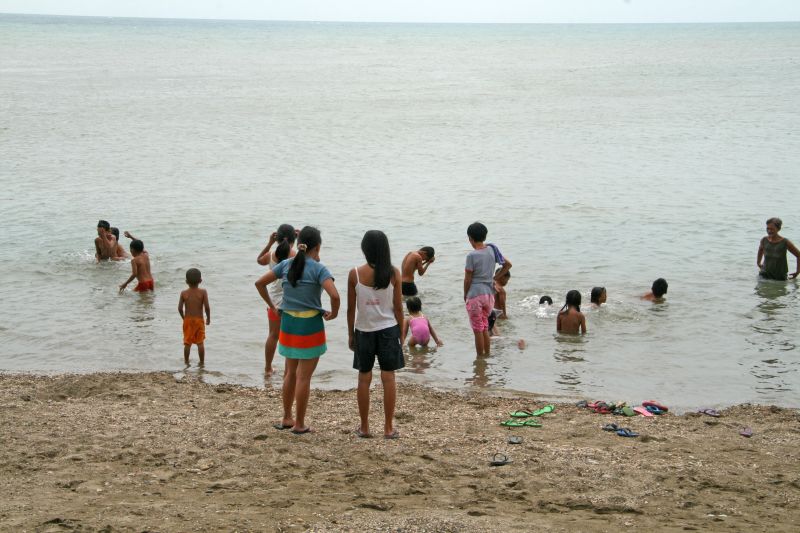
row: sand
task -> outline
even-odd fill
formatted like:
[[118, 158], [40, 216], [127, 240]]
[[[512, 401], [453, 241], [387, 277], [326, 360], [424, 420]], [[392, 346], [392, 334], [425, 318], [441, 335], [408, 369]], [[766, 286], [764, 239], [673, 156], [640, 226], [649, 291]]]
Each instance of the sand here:
[[[299, 436], [270, 427], [280, 416], [279, 391], [206, 384], [190, 377], [178, 380], [169, 373], [42, 376], [0, 375], [0, 530], [5, 531], [528, 531], [744, 531], [800, 531], [800, 416], [797, 410], [747, 405], [725, 409], [719, 419], [696, 414], [628, 418], [595, 414], [570, 404], [556, 405], [555, 412], [542, 418], [543, 427], [506, 429], [498, 425], [510, 410], [544, 405], [531, 396], [503, 397], [477, 392], [453, 393], [401, 383], [397, 417], [400, 440], [360, 439], [354, 435], [357, 419], [354, 391], [312, 391], [309, 419], [316, 432]], [[629, 439], [599, 429], [608, 422], [627, 425], [643, 436]], [[373, 390], [373, 425], [379, 431], [382, 412], [379, 388]], [[506, 453], [513, 463], [495, 468], [488, 463], [495, 452]], [[738, 435], [745, 425], [754, 429], [751, 439]], [[510, 434], [524, 437], [520, 445], [507, 444]]]

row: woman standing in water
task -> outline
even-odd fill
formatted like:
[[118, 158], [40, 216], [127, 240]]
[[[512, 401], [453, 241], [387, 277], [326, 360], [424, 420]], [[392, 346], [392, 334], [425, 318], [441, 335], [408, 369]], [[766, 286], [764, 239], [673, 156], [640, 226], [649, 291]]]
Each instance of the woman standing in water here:
[[761, 239], [757, 255], [757, 265], [760, 270], [759, 274], [761, 278], [776, 280], [786, 280], [788, 271], [787, 251], [793, 254], [797, 260], [796, 271], [787, 277], [794, 279], [800, 274], [800, 251], [787, 239], [779, 235], [782, 225], [781, 219], [774, 217], [766, 220], [766, 229], [767, 235]]

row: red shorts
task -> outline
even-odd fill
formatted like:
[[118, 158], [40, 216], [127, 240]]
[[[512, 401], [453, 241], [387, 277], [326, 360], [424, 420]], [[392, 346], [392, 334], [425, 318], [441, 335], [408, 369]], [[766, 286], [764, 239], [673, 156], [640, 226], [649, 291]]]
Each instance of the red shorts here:
[[151, 280], [140, 281], [134, 289], [135, 292], [154, 291], [154, 279], [149, 279]]
[[281, 318], [279, 313], [271, 308], [268, 307], [268, 317], [269, 321], [274, 322], [280, 322]]

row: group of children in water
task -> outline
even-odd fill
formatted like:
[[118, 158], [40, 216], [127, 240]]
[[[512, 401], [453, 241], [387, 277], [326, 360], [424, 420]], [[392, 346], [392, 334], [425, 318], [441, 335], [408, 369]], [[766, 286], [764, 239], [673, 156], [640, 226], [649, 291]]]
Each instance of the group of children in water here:
[[[321, 235], [318, 229], [307, 225], [299, 231], [284, 223], [270, 237], [256, 260], [271, 269], [254, 283], [267, 306], [268, 334], [265, 346], [265, 371], [272, 374], [275, 349], [286, 359], [282, 393], [283, 417], [274, 427], [297, 434], [308, 433], [311, 429], [305, 422], [312, 377], [320, 357], [327, 351], [324, 323], [338, 317], [340, 298], [331, 273], [320, 260]], [[434, 248], [426, 246], [406, 255], [400, 271], [392, 265], [388, 239], [382, 231], [370, 230], [364, 234], [361, 244], [365, 262], [349, 271], [347, 285], [347, 314], [348, 344], [353, 353], [353, 366], [359, 373], [357, 394], [360, 424], [355, 431], [359, 437], [372, 437], [369, 426], [370, 387], [375, 359], [379, 363], [384, 396], [384, 437], [391, 440], [400, 436], [393, 422], [396, 399], [395, 371], [405, 367], [402, 344], [427, 346], [431, 339], [439, 346], [443, 344], [427, 317], [422, 314], [422, 305], [414, 279], [415, 274], [423, 275], [435, 259]], [[494, 243], [486, 243], [488, 228], [476, 221], [467, 228], [468, 240], [473, 249], [466, 256], [463, 296], [474, 338], [477, 356], [490, 354], [490, 337], [497, 319], [506, 318], [505, 287], [510, 278], [511, 263]], [[203, 279], [199, 270], [191, 267], [186, 274], [187, 289], [180, 293], [178, 311], [183, 320], [184, 360], [188, 366], [191, 345], [197, 345], [201, 366], [204, 362], [205, 325], [210, 324], [210, 308], [207, 291], [198, 288]], [[135, 277], [138, 281], [135, 291], [153, 291], [154, 287], [148, 255], [142, 242], [126, 231], [124, 235], [130, 239], [132, 275], [119, 287], [122, 292]], [[581, 293], [571, 289], [557, 315], [556, 326], [560, 333], [586, 333], [586, 318], [580, 310]], [[124, 259], [127, 255], [118, 242], [119, 232], [103, 219], [97, 224], [96, 259]], [[768, 235], [759, 249], [758, 262], [761, 269], [763, 256], [772, 259], [767, 245], [775, 242], [780, 219], [771, 219], [767, 221]], [[668, 289], [667, 281], [660, 277], [642, 298], [654, 302], [662, 301]], [[596, 287], [591, 290], [591, 304], [600, 307], [606, 300], [606, 288]], [[800, 257], [793, 245], [781, 237], [784, 251], [788, 250], [798, 257], [798, 273], [800, 269]], [[322, 308], [321, 295], [324, 290], [329, 295], [331, 309]], [[543, 296], [539, 303], [553, 304], [551, 297]], [[404, 295], [408, 317], [402, 311]]]

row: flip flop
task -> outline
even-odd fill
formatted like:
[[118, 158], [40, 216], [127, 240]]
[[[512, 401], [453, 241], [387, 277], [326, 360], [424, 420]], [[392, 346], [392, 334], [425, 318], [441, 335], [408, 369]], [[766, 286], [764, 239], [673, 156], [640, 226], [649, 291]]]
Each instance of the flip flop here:
[[390, 440], [399, 439], [400, 437], [400, 433], [395, 429], [389, 434], [384, 434], [384, 439]]
[[298, 430], [296, 430], [292, 429], [291, 432], [292, 434], [299, 435], [307, 434], [313, 432], [313, 430], [309, 427], [305, 427], [305, 428]]
[[523, 440], [521, 436], [513, 436], [513, 435], [508, 437], [507, 442], [510, 444], [521, 444]]
[[508, 464], [513, 461], [506, 455], [498, 452], [492, 458], [490, 462], [490, 466], [503, 466]]
[[529, 417], [534, 416], [533, 412], [525, 410], [519, 410], [521, 411], [516, 411], [509, 413], [510, 416], [516, 418], [525, 418]]
[[530, 427], [542, 427], [541, 423], [534, 420], [525, 420], [522, 424], [523, 426]]
[[609, 423], [601, 428], [605, 431], [613, 431], [615, 432], [620, 429], [615, 423]]
[[548, 405], [547, 405], [542, 408], [532, 412], [530, 416], [537, 417], [546, 414], [552, 413], [555, 409], [554, 405], [550, 404]]
[[276, 422], [278, 423], [274, 423], [272, 427], [278, 430], [282, 430], [289, 429], [293, 427], [293, 424], [287, 424], [289, 425], [284, 424], [281, 422]]
[[651, 406], [656, 408], [664, 412], [665, 412], [669, 411], [668, 407], [665, 406], [659, 403], [652, 400], [647, 400], [649, 401], [643, 401], [642, 404], [645, 407]]
[[646, 417], [652, 417], [655, 415], [646, 409], [646, 408], [640, 406], [632, 409], [634, 412]]
[[367, 433], [363, 432], [357, 427], [354, 431], [355, 434], [360, 438], [371, 438], [374, 436], [370, 433]]
[[719, 417], [722, 415], [717, 410], [710, 408], [706, 408], [698, 410], [698, 413], [707, 415], [713, 417]]
[[584, 408], [588, 407], [588, 405], [587, 401], [583, 400], [581, 400], [575, 404], [575, 406], [580, 408]]
[[667, 412], [653, 405], [647, 405], [645, 406], [644, 406], [646, 410], [655, 415], [661, 415]]
[[637, 415], [633, 408], [629, 407], [630, 406], [625, 406], [620, 410], [620, 414], [629, 417]]
[[628, 428], [619, 428], [616, 432], [617, 435], [623, 437], [637, 437], [640, 435], [639, 434], [632, 431]]
[[739, 434], [744, 437], [748, 438], [752, 437], [753, 433], [752, 429], [748, 427], [745, 427], [740, 430]]
[[591, 409], [595, 409], [600, 406], [602, 405], [607, 407], [607, 403], [603, 401], [597, 401], [591, 402], [586, 404], [586, 407]]
[[517, 420], [510, 419], [500, 423], [501, 426], [510, 427], [522, 427], [526, 424], [525, 423]]
[[594, 412], [598, 414], [610, 414], [613, 412], [612, 411], [607, 405], [603, 404], [604, 405], [598, 405], [597, 407], [593, 408]]

